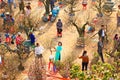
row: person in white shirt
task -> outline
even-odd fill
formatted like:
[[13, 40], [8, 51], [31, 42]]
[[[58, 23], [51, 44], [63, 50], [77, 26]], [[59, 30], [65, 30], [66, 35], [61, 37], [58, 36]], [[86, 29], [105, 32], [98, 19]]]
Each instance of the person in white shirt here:
[[39, 60], [40, 58], [41, 66], [42, 64], [42, 56], [43, 58], [42, 54], [44, 50], [44, 48], [43, 47], [38, 44], [40, 43], [36, 43], [35, 51], [35, 55]]
[[54, 55], [52, 54], [52, 50], [50, 50], [51, 53], [49, 57], [48, 70], [54, 72], [53, 66], [54, 68], [54, 61], [53, 63], [54, 59]]

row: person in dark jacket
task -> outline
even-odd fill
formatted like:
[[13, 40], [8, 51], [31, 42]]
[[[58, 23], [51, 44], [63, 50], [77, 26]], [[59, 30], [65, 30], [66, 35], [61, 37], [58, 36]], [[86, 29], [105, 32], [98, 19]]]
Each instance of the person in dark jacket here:
[[102, 53], [103, 49], [103, 43], [101, 38], [100, 37], [97, 45], [98, 47], [97, 53], [98, 51], [99, 56], [100, 56], [103, 63], [104, 63], [103, 52]]
[[50, 0], [51, 12], [53, 10], [54, 6], [55, 0]]
[[63, 23], [62, 25], [61, 19], [58, 19], [58, 21], [56, 25], [57, 27], [57, 35], [58, 37], [62, 37], [62, 29]]
[[19, 0], [19, 7], [20, 13], [22, 10], [22, 13], [25, 13], [24, 6], [25, 8], [24, 1], [23, 0]]
[[104, 25], [101, 25], [101, 28], [98, 32], [99, 38], [103, 39], [102, 40], [103, 43], [106, 35], [104, 28]]
[[31, 31], [29, 35], [31, 43], [33, 46], [35, 43], [35, 37]]

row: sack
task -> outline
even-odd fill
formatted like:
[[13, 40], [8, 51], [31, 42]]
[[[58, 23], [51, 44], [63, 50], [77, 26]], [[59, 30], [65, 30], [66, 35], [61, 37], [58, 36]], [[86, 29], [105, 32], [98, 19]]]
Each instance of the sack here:
[[47, 16], [43, 16], [42, 19], [44, 22], [48, 22], [48, 20]]

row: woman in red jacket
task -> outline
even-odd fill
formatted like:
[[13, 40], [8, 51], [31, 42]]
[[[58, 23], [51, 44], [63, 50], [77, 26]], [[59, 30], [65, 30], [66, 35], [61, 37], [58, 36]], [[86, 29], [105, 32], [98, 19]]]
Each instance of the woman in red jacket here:
[[87, 51], [84, 51], [81, 57], [78, 58], [81, 59], [82, 59], [82, 71], [87, 70], [88, 65], [89, 61], [89, 57], [87, 55]]

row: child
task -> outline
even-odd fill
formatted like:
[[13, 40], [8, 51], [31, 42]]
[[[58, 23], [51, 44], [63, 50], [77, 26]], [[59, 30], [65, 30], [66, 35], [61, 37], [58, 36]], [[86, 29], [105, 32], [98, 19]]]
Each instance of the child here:
[[53, 54], [52, 56], [52, 50], [51, 53], [49, 57], [49, 61], [48, 68], [49, 71], [53, 71], [54, 63], [53, 64], [54, 58]]
[[14, 33], [11, 37], [11, 44], [14, 44], [14, 39], [15, 41], [16, 36]]
[[10, 36], [8, 32], [5, 34], [6, 40], [5, 42], [9, 44], [10, 44]]
[[58, 37], [62, 37], [62, 30], [63, 24], [61, 20], [62, 19], [58, 19], [58, 21], [56, 25], [57, 29], [57, 35]]

